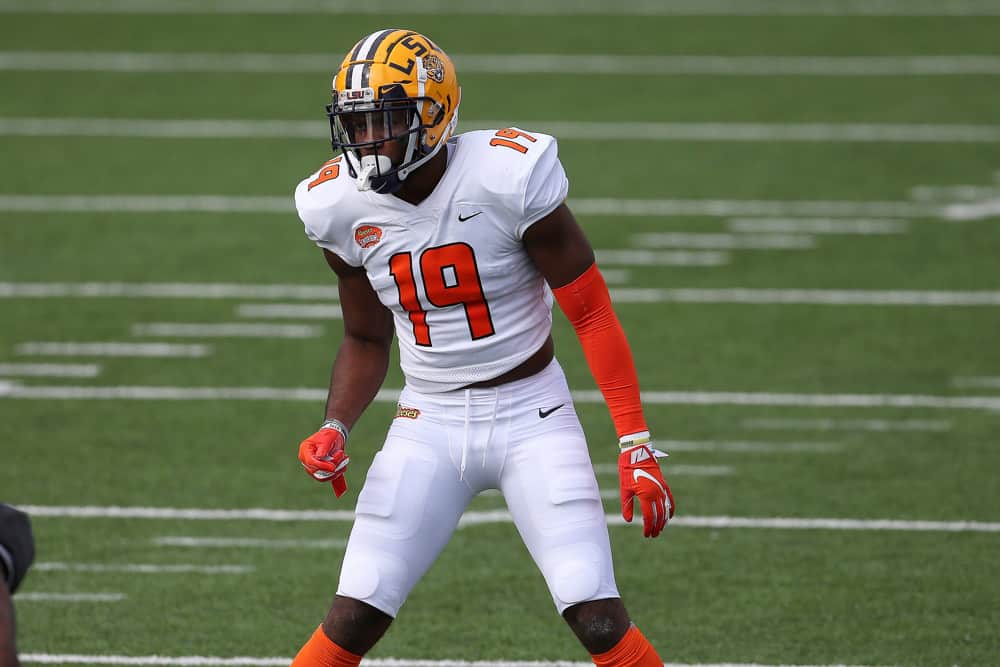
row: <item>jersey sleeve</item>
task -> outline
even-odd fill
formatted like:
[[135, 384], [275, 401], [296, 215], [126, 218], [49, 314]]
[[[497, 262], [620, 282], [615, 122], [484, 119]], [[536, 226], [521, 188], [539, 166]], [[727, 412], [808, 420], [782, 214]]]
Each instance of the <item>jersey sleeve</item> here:
[[349, 242], [351, 235], [342, 223], [344, 207], [340, 205], [340, 183], [331, 182], [312, 187], [319, 172], [301, 180], [296, 188], [294, 196], [297, 213], [304, 226], [305, 235], [319, 247], [331, 251], [349, 265], [357, 267], [362, 265], [362, 259]]
[[564, 201], [568, 193], [569, 183], [564, 169], [558, 157], [558, 148], [555, 138], [546, 137], [547, 142], [528, 176], [525, 188], [521, 220], [516, 229], [516, 234], [520, 239], [530, 226], [550, 213]]

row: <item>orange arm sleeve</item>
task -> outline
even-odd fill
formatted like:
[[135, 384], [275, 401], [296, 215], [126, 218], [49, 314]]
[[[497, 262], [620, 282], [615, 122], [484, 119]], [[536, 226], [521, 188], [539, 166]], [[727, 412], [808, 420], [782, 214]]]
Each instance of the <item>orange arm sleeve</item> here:
[[576, 279], [565, 286], [552, 290], [555, 298], [571, 323], [581, 343], [586, 360], [609, 409], [618, 437], [648, 430], [642, 411], [637, 374], [632, 354], [623, 330], [612, 306], [607, 286], [595, 263]]

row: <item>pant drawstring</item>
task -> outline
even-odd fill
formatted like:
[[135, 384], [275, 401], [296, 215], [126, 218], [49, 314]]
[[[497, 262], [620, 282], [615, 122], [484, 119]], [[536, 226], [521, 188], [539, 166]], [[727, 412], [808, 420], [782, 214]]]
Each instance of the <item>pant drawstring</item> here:
[[461, 458], [460, 467], [460, 481], [464, 480], [464, 473], [466, 469], [468, 449], [469, 445], [470, 416], [471, 394], [471, 389], [465, 389], [464, 393], [465, 399], [464, 421]]
[[494, 387], [495, 391], [493, 407], [490, 416], [490, 424], [483, 451], [482, 467], [485, 468], [487, 461], [487, 455], [494, 430], [499, 402], [499, 387]]

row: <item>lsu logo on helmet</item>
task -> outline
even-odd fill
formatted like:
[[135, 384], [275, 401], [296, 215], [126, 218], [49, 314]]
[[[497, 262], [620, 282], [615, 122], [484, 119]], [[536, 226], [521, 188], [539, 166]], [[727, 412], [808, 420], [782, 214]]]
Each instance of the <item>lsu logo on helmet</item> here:
[[[343, 152], [351, 174], [357, 181], [358, 188], [384, 194], [397, 191], [407, 176], [437, 153], [454, 132], [457, 122], [461, 91], [453, 64], [445, 52], [427, 37], [411, 30], [385, 29], [373, 33], [360, 40], [347, 54], [333, 78], [333, 100], [326, 110], [331, 123], [333, 148]], [[402, 157], [391, 157], [390, 142], [400, 142]]]

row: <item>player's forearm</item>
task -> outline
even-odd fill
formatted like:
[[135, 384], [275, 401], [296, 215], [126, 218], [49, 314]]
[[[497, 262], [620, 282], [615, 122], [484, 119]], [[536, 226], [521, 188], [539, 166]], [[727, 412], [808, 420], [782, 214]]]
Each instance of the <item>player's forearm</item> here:
[[612, 307], [607, 287], [595, 264], [570, 284], [553, 290], [560, 306], [570, 321], [581, 343], [589, 368], [606, 402], [619, 437], [648, 431], [642, 411], [637, 374], [632, 354], [622, 327]]
[[337, 419], [349, 428], [353, 428], [355, 422], [375, 397], [383, 382], [387, 373], [390, 353], [390, 342], [372, 340], [353, 337], [348, 334], [343, 341], [338, 351], [332, 370], [330, 388], [325, 413], [327, 419]]

